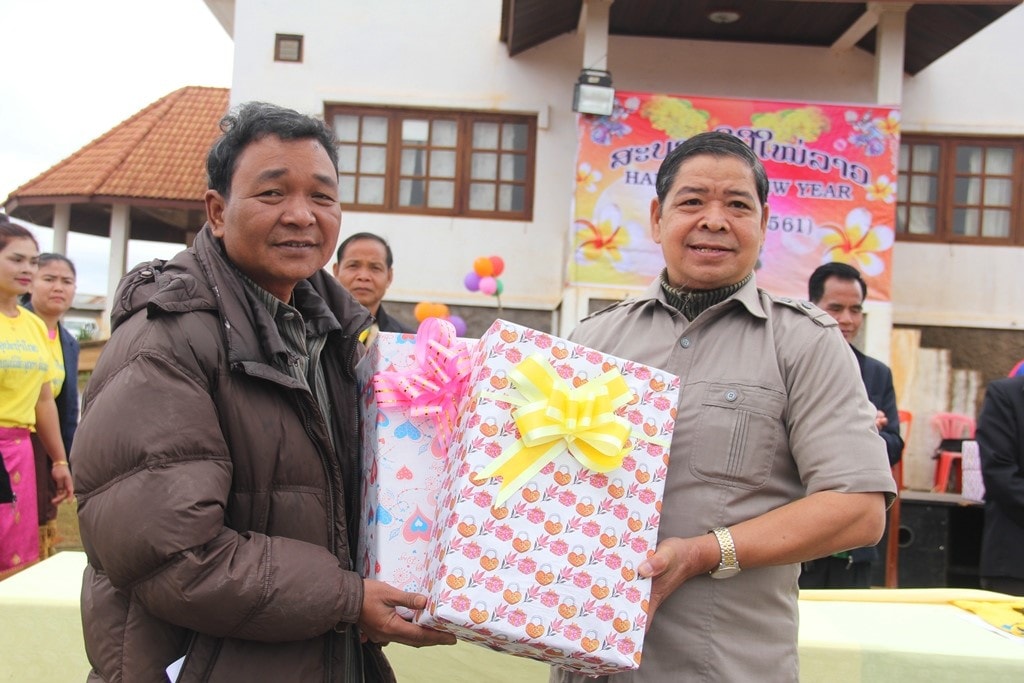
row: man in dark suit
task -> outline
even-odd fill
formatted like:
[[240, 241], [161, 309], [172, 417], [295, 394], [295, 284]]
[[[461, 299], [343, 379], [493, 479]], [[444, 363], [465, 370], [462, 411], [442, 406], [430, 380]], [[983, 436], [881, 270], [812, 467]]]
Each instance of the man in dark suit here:
[[985, 488], [985, 515], [980, 564], [981, 584], [983, 588], [1013, 595], [1024, 595], [1024, 375], [995, 381], [989, 384], [977, 424], [976, 433]]
[[[809, 299], [834, 318], [857, 360], [868, 397], [877, 410], [876, 424], [879, 434], [885, 442], [890, 465], [896, 464], [900, 459], [904, 445], [899, 429], [899, 419], [891, 370], [883, 363], [868, 356], [852, 345], [863, 323], [863, 302], [866, 297], [867, 285], [860, 273], [854, 267], [841, 263], [830, 263], [818, 267], [809, 279]], [[865, 588], [870, 586], [871, 563], [879, 557], [875, 547], [866, 547], [804, 563], [800, 579], [801, 588]]]
[[393, 279], [393, 257], [391, 249], [386, 240], [376, 234], [365, 232], [360, 232], [350, 236], [343, 241], [337, 251], [337, 261], [332, 270], [337, 281], [348, 290], [357, 301], [369, 310], [376, 320], [380, 331], [400, 333], [407, 333], [415, 331], [387, 313], [382, 304], [382, 300]]

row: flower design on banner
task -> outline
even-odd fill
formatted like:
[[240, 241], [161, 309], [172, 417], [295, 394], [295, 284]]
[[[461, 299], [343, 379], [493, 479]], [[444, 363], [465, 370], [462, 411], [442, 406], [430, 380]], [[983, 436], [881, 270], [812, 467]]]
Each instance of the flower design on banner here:
[[898, 136], [900, 132], [900, 111], [890, 111], [885, 119], [878, 119], [877, 121], [879, 130], [885, 135], [892, 137]]
[[897, 189], [895, 182], [885, 175], [880, 175], [874, 183], [866, 187], [867, 199], [870, 201], [882, 201], [886, 203], [891, 204], [895, 202]]
[[891, 248], [894, 242], [894, 232], [889, 226], [872, 225], [872, 217], [870, 212], [863, 208], [856, 208], [847, 215], [844, 227], [825, 223], [818, 228], [821, 242], [826, 248], [822, 258], [822, 263], [835, 262], [845, 263], [858, 267], [866, 276], [877, 276], [885, 270], [885, 264], [878, 254], [886, 251]]
[[664, 96], [653, 96], [643, 106], [641, 114], [650, 121], [652, 128], [665, 132], [670, 138], [686, 139], [702, 132], [709, 130], [710, 113], [693, 107], [692, 103], [687, 100]]
[[603, 174], [598, 170], [593, 168], [589, 162], [581, 162], [577, 168], [576, 175], [576, 181], [577, 185], [583, 186], [587, 192], [593, 193], [597, 191], [597, 183], [602, 180]]
[[803, 108], [784, 109], [779, 111], [753, 114], [750, 121], [755, 127], [772, 130], [776, 141], [783, 143], [794, 143], [799, 140], [808, 143], [816, 142], [821, 135], [830, 129], [830, 122], [819, 107], [801, 107]]
[[854, 145], [864, 150], [866, 156], [879, 156], [885, 151], [887, 144], [887, 135], [882, 129], [883, 123], [888, 124], [889, 119], [873, 119], [870, 112], [858, 113], [852, 110], [845, 112], [845, 119], [854, 131], [849, 137], [849, 141]]
[[617, 262], [622, 260], [621, 248], [629, 244], [630, 240], [630, 233], [622, 222], [621, 212], [617, 206], [611, 205], [601, 210], [595, 222], [584, 220], [577, 220], [576, 225], [580, 227], [576, 234], [576, 241], [580, 255], [583, 261], [606, 261]]
[[639, 108], [639, 102], [636, 97], [632, 97], [623, 102], [616, 98], [614, 102], [612, 114], [607, 117], [594, 117], [590, 135], [593, 142], [602, 145], [610, 145], [614, 138], [628, 135], [634, 131], [632, 127], [624, 122]]

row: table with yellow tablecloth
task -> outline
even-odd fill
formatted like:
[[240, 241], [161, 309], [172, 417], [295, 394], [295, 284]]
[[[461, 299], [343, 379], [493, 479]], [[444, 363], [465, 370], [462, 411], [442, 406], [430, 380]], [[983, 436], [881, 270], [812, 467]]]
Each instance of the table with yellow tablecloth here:
[[[883, 683], [888, 681], [933, 683], [973, 681], [995, 683], [1024, 681], [1024, 638], [998, 634], [974, 614], [952, 603], [990, 603], [1022, 600], [984, 591], [956, 589], [874, 589], [861, 590], [804, 591], [801, 595], [799, 644], [802, 683]], [[0, 582], [0, 682], [62, 683], [84, 681], [89, 668], [84, 651], [79, 610], [79, 596], [85, 557], [81, 552], [63, 552]], [[461, 642], [455, 646], [415, 649], [392, 644], [385, 649], [401, 681], [421, 683], [546, 683], [547, 667], [540, 662], [513, 657]], [[757, 637], [754, 633], [736, 637]]]
[[940, 589], [887, 589], [802, 591], [800, 603], [800, 638], [801, 682], [859, 683], [918, 681], [932, 683], [976, 681], [995, 683], [1024, 681], [1024, 638], [1001, 633], [971, 612], [956, 606], [956, 602], [1021, 604], [1023, 599], [980, 590]]

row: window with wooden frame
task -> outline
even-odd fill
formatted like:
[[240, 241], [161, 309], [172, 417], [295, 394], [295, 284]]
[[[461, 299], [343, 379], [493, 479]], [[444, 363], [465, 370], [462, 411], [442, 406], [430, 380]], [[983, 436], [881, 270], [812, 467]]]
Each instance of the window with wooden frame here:
[[303, 36], [291, 34], [275, 34], [275, 41], [274, 60], [280, 62], [303, 62]]
[[1005, 245], [1024, 245], [1024, 212], [1022, 208], [1022, 188], [1024, 184], [1024, 138], [985, 138], [904, 134], [901, 141], [898, 168], [897, 234], [900, 239], [925, 241]]
[[351, 210], [523, 220], [532, 220], [536, 129], [536, 117], [512, 114], [338, 105], [327, 105], [326, 120], [332, 124], [338, 143], [339, 167], [339, 194], [342, 208]]

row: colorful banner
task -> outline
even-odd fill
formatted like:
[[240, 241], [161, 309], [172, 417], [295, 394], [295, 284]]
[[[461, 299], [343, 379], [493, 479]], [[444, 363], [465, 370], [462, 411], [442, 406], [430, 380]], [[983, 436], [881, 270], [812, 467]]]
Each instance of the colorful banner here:
[[759, 286], [777, 295], [807, 298], [807, 278], [819, 264], [836, 261], [848, 263], [864, 273], [871, 301], [891, 300], [891, 256], [894, 236], [899, 119], [898, 109], [882, 107], [729, 99], [619, 92], [611, 117], [579, 116], [574, 218], [569, 279], [571, 284], [642, 288], [660, 273], [664, 265], [660, 247], [650, 238], [650, 207], [658, 169], [667, 152], [693, 135], [714, 129], [729, 132], [747, 142], [765, 165], [770, 182], [770, 220], [756, 275]]

